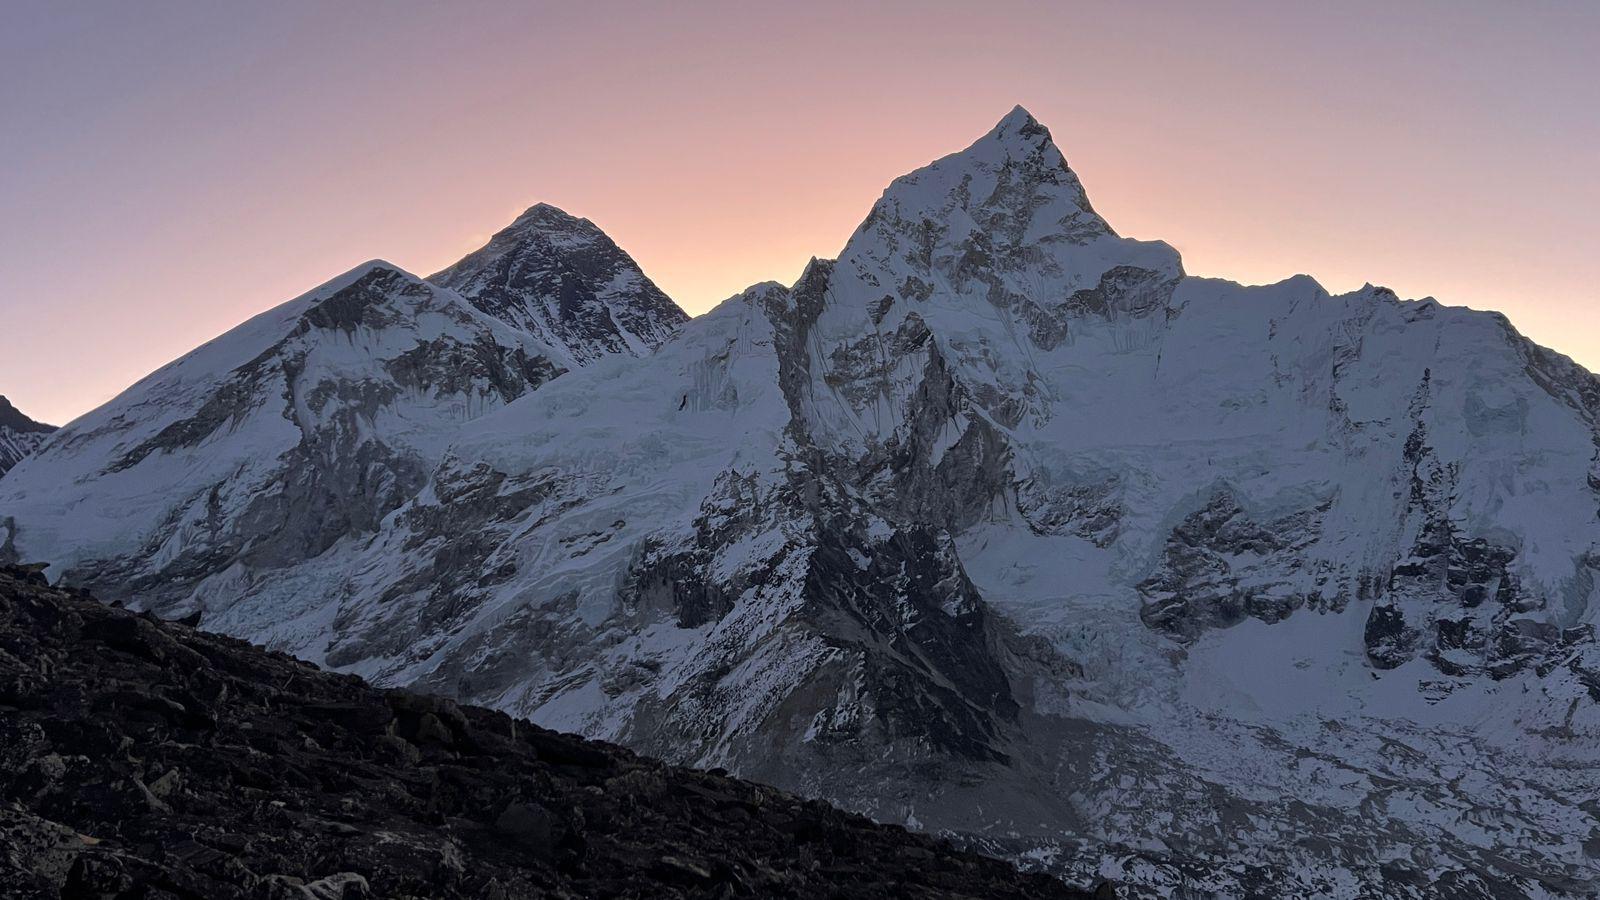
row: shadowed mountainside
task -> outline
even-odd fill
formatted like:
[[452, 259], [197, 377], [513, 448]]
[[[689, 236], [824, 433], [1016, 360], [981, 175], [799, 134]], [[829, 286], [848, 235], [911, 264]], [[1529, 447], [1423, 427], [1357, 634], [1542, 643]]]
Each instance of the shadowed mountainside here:
[[15, 408], [5, 396], [0, 395], [0, 476], [2, 476], [19, 461], [39, 446], [47, 436], [55, 431], [57, 427], [33, 420]]
[[724, 775], [671, 767], [613, 746], [552, 732], [492, 711], [401, 691], [389, 691], [224, 637], [101, 604], [82, 592], [55, 590], [29, 569], [0, 567], [0, 882], [17, 898], [338, 898], [725, 897], [1087, 897], [1044, 875], [1024, 875], [1001, 861], [957, 851], [940, 841]]

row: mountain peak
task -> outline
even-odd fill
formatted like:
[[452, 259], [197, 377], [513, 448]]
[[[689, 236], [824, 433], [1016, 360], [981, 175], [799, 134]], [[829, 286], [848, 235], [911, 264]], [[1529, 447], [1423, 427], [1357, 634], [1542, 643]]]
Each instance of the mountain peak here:
[[427, 280], [458, 292], [481, 311], [538, 338], [548, 346], [566, 348], [574, 365], [583, 365], [610, 353], [647, 354], [674, 333], [689, 317], [646, 276], [635, 261], [595, 224], [542, 201], [532, 206], [478, 250]]
[[0, 395], [0, 428], [7, 428], [17, 432], [28, 433], [46, 433], [56, 430], [54, 426], [35, 421], [16, 408], [4, 395]]
[[372, 259], [353, 269], [352, 273], [361, 276], [371, 276], [375, 274], [397, 275], [406, 281], [419, 283], [423, 281], [420, 277], [405, 269], [384, 259]]
[[999, 121], [985, 138], [1006, 142], [1023, 142], [1033, 145], [1047, 144], [1052, 142], [1050, 132], [1023, 106], [1017, 105]]
[[361, 263], [328, 280], [308, 294], [307, 297], [325, 297], [333, 295], [376, 276], [397, 275], [406, 281], [420, 283], [422, 279], [397, 265], [379, 258], [374, 258]]
[[573, 215], [552, 204], [541, 201], [529, 207], [508, 226], [508, 230], [525, 228], [530, 225], [560, 225], [564, 226], [583, 225], [594, 228], [593, 224], [587, 219]]
[[[1103, 290], [1143, 297], [1133, 305], [1148, 312], [1165, 304], [1162, 299], [1182, 273], [1181, 261], [1170, 245], [1122, 239], [1094, 209], [1081, 182], [1052, 140], [1049, 131], [1022, 106], [1016, 106], [970, 146], [894, 180], [839, 256], [845, 271], [855, 271], [876, 297], [878, 284], [907, 285], [908, 295], [925, 299], [938, 283], [962, 292], [968, 283], [978, 285], [972, 297], [994, 304], [996, 278], [1013, 280], [1004, 289], [1014, 297], [1071, 297], [1084, 290], [1082, 302], [1097, 309], [1105, 304], [1086, 299]], [[1051, 346], [1065, 334], [1047, 322], [1053, 315], [1033, 302], [1026, 313], [1029, 331]], [[1101, 284], [1102, 278], [1112, 272], [1121, 285]]]
[[1078, 232], [1111, 233], [1109, 228], [1094, 211], [1079, 180], [1053, 142], [1049, 130], [1020, 104], [1003, 116], [993, 128], [963, 150], [937, 160], [894, 181], [880, 202], [899, 208], [891, 214], [914, 222], [922, 219], [945, 220], [952, 208], [973, 211], [980, 207], [1004, 207], [1010, 221], [1026, 221], [1043, 212], [1060, 219], [1070, 218]]
[[621, 252], [604, 232], [587, 219], [575, 216], [549, 203], [539, 202], [529, 207], [510, 223], [493, 234], [486, 244], [449, 267], [431, 276], [426, 280], [449, 287], [456, 287], [465, 274], [507, 260], [567, 253], [579, 248], [599, 247]]
[[355, 267], [350, 271], [364, 274], [374, 269], [388, 271], [400, 274], [413, 279], [417, 279], [414, 275], [395, 264], [380, 258], [373, 258]]

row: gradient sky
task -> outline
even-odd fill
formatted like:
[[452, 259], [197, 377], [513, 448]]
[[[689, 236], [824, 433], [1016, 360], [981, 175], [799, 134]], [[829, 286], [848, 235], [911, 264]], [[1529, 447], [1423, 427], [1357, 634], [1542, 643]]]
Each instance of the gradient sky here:
[[1409, 296], [1506, 311], [1527, 335], [1600, 369], [1600, 2], [1544, 2], [866, 3], [645, 3], [76, 2], [0, 0], [0, 391], [33, 416], [61, 423], [104, 401], [147, 372], [256, 313], [374, 256], [426, 275], [473, 249], [532, 202], [549, 201], [604, 227], [685, 309], [697, 314], [756, 280], [792, 280], [810, 255], [833, 256], [891, 178], [972, 142], [1018, 102], [1048, 125], [1100, 211], [1122, 234], [1174, 243], [1190, 272], [1256, 283], [1308, 272], [1337, 292], [1372, 281]]

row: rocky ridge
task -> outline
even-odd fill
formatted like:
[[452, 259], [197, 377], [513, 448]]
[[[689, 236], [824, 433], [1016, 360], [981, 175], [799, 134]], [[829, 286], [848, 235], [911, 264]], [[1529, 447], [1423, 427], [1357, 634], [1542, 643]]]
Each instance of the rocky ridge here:
[[616, 747], [552, 732], [500, 713], [401, 691], [386, 691], [229, 639], [102, 604], [85, 595], [51, 588], [35, 572], [0, 568], [0, 884], [15, 898], [264, 898], [342, 900], [361, 898], [706, 897], [1089, 897], [1043, 875], [1022, 875], [1008, 864], [723, 774], [674, 768]]
[[588, 219], [576, 217], [543, 202], [532, 207], [480, 249], [428, 279], [433, 283], [457, 291], [482, 311], [553, 346], [563, 347], [577, 365], [584, 365], [611, 354], [644, 355], [678, 332], [689, 317], [643, 273], [633, 259]]
[[0, 395], [0, 477], [2, 477], [24, 457], [35, 450], [52, 433], [58, 429], [54, 426], [38, 422], [18, 411], [5, 396]]

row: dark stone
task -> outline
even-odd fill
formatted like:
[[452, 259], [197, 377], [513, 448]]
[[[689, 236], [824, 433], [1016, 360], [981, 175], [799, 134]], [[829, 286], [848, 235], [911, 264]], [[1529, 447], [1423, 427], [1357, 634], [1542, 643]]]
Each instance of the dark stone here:
[[1153, 574], [1137, 586], [1144, 602], [1139, 614], [1146, 625], [1166, 632], [1182, 641], [1192, 641], [1208, 629], [1232, 627], [1250, 616], [1269, 623], [1280, 621], [1307, 603], [1307, 598], [1281, 581], [1283, 577], [1300, 570], [1299, 552], [1317, 540], [1328, 500], [1263, 524], [1251, 519], [1231, 490], [1219, 490], [1205, 505], [1186, 516], [1168, 536], [1160, 563]]
[[[26, 851], [0, 854], [0, 896], [81, 900], [306, 898], [348, 900], [378, 897], [479, 898], [733, 896], [1081, 898], [1089, 895], [991, 858], [956, 851], [938, 841], [718, 774], [670, 768], [616, 747], [546, 730], [441, 698], [373, 689], [355, 678], [330, 674], [232, 639], [142, 617], [36, 582], [25, 569], [0, 567], [0, 798], [0, 837]], [[971, 611], [949, 618], [952, 631], [928, 636], [909, 656], [926, 656], [952, 674], [968, 662], [960, 640], [978, 624]], [[926, 675], [879, 673], [885, 692], [906, 688], [907, 715], [953, 714], [926, 691]], [[906, 535], [888, 550], [901, 560], [940, 555], [928, 536]], [[1004, 697], [1004, 683], [979, 672], [964, 690]], [[934, 567], [908, 570], [926, 592], [952, 574]], [[849, 602], [864, 623], [884, 614], [867, 594]]]
[[551, 847], [556, 830], [555, 820], [550, 811], [535, 803], [513, 802], [507, 806], [494, 822], [496, 832], [512, 840], [519, 845], [534, 852]]
[[1375, 605], [1369, 614], [1364, 630], [1364, 642], [1369, 660], [1380, 669], [1394, 668], [1409, 659], [1415, 642], [1415, 633], [1406, 626], [1405, 618], [1399, 609], [1391, 605]]

